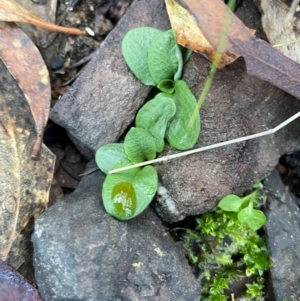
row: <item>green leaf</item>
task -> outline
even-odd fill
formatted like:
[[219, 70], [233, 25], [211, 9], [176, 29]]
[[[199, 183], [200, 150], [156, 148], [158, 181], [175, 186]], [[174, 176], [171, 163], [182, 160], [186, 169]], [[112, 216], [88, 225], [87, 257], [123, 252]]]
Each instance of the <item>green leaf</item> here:
[[176, 111], [176, 107], [174, 101], [170, 97], [166, 96], [162, 93], [159, 93], [156, 97], [145, 104], [139, 111], [136, 117], [136, 127], [145, 129], [149, 133], [153, 136], [155, 141], [156, 147], [156, 152], [161, 152], [164, 148], [164, 139], [167, 126], [170, 119], [174, 116]]
[[156, 84], [158, 84], [162, 81], [167, 79], [172, 80], [178, 80], [181, 76], [183, 64], [182, 55], [179, 47], [175, 39], [174, 35], [173, 30], [168, 30], [161, 35], [154, 41], [149, 50], [148, 59], [148, 65], [149, 71], [152, 77]]
[[252, 187], [254, 189], [263, 189], [263, 185], [259, 179]]
[[157, 87], [163, 92], [168, 93], [166, 94], [171, 94], [173, 93], [175, 89], [174, 85], [174, 81], [173, 80], [165, 79], [167, 80], [162, 80], [158, 85]]
[[256, 231], [262, 227], [265, 223], [266, 222], [266, 218], [263, 212], [259, 210], [253, 209], [251, 202], [247, 207], [241, 210], [238, 214], [238, 218], [241, 223], [245, 224], [251, 229], [254, 231]]
[[176, 112], [174, 116], [170, 121], [166, 131], [166, 138], [170, 144], [170, 145], [179, 150], [186, 150], [192, 148], [196, 143], [198, 139], [200, 131], [200, 116], [198, 112], [197, 104], [196, 100], [194, 96], [185, 82], [181, 80], [175, 82], [175, 92], [172, 96], [176, 106]]
[[[174, 81], [180, 80], [182, 76], [183, 65], [184, 63], [181, 49], [179, 45], [177, 44], [176, 39], [175, 41], [177, 46], [179, 47], [175, 47], [175, 53], [178, 60], [178, 66], [177, 71], [174, 76]], [[175, 36], [174, 38], [175, 39]]]
[[127, 32], [122, 42], [122, 52], [126, 62], [130, 69], [134, 74], [143, 84], [155, 86], [156, 82], [152, 78], [149, 71], [148, 66], [148, 52], [151, 46], [155, 40], [159, 37], [163, 35], [163, 32], [157, 29], [149, 27], [140, 27], [131, 30]]
[[225, 211], [237, 212], [243, 203], [243, 200], [237, 196], [235, 195], [228, 195], [225, 197], [219, 202], [218, 207]]
[[151, 134], [146, 131], [145, 129], [132, 127], [129, 131], [125, 137], [124, 146], [125, 153], [130, 161], [133, 163], [137, 163], [145, 161], [154, 159], [156, 156], [156, 144], [154, 139]]
[[183, 63], [186, 63], [190, 57], [192, 53], [192, 52], [193, 51], [188, 48], [186, 48], [180, 45], [180, 47], [182, 55]]
[[109, 171], [113, 170], [115, 166], [121, 163], [124, 163], [124, 166], [131, 165], [131, 163], [125, 153], [124, 148], [124, 144], [122, 143], [110, 143], [112, 144], [107, 144], [102, 146], [96, 151], [95, 158], [96, 162], [98, 166], [101, 170], [102, 171], [108, 175]]
[[147, 166], [142, 169], [140, 168], [136, 168], [130, 171], [122, 172], [114, 174], [108, 175], [105, 180], [103, 185], [102, 194], [103, 203], [106, 210], [109, 214], [120, 220], [127, 220], [136, 216], [145, 210], [152, 200], [157, 190], [158, 182], [157, 171], [151, 166]]

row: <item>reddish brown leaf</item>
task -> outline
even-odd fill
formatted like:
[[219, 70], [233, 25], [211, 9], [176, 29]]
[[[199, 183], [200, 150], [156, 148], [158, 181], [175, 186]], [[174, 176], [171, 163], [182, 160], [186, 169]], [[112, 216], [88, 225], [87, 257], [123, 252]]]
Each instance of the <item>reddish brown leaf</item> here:
[[68, 28], [49, 23], [39, 18], [24, 8], [13, 0], [0, 0], [0, 21], [28, 23], [42, 28], [47, 30], [60, 32], [68, 34], [80, 35], [84, 35], [87, 33], [83, 30], [80, 30], [76, 28]]
[[43, 133], [49, 116], [51, 92], [48, 72], [44, 62], [38, 50], [31, 40], [15, 25], [7, 23], [4, 27], [0, 27], [0, 57], [9, 70], [12, 75], [17, 81], [27, 100], [30, 106], [35, 123], [37, 135], [37, 139], [32, 152], [33, 156], [38, 156], [42, 141]]
[[254, 37], [248, 29], [228, 8], [221, 0], [181, 0], [181, 3], [185, 6], [195, 19], [199, 27], [206, 38], [215, 49], [217, 47], [225, 25], [230, 19], [230, 24], [227, 31], [227, 43], [225, 43], [224, 52], [233, 51], [238, 53], [243, 56], [246, 62], [248, 73], [267, 81], [296, 97], [300, 99], [300, 65], [296, 63], [279, 52], [267, 43]]
[[42, 301], [42, 300], [36, 288], [35, 288], [21, 275], [6, 264], [0, 260], [0, 301]]
[[[204, 56], [210, 61], [214, 61], [216, 55], [216, 51], [210, 44], [204, 36], [194, 20], [189, 13], [174, 0], [165, 0], [167, 10], [171, 25], [176, 37], [177, 43], [194, 51], [200, 53]], [[223, 53], [217, 68], [222, 68], [236, 60], [240, 56], [232, 52], [227, 53]]]

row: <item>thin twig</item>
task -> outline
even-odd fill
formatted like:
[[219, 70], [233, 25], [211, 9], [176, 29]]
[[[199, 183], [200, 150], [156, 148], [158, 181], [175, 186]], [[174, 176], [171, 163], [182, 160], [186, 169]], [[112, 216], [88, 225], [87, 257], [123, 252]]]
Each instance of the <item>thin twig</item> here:
[[109, 174], [111, 174], [127, 170], [138, 167], [160, 162], [165, 162], [169, 160], [189, 155], [201, 152], [208, 150], [217, 148], [228, 145], [245, 141], [273, 134], [275, 133], [282, 128], [296, 119], [300, 116], [300, 112], [299, 112], [294, 115], [274, 128], [266, 131], [251, 135], [239, 138], [234, 139], [229, 141], [222, 142], [207, 146], [191, 150], [162, 157], [152, 160], [147, 161], [132, 165], [116, 169], [110, 171]]

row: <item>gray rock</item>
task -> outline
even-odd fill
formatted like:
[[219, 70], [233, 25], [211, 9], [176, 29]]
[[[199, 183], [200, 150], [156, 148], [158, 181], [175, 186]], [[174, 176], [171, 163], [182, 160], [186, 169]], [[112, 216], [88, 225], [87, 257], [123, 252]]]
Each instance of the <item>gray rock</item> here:
[[149, 300], [166, 301], [175, 300], [196, 301], [200, 300], [200, 286], [193, 274], [185, 258], [182, 247], [172, 239], [158, 218], [150, 208], [136, 218], [127, 222], [119, 222], [105, 212], [100, 197], [103, 175], [98, 171], [86, 177], [81, 183], [74, 193], [60, 200], [56, 203], [38, 219], [32, 238], [34, 249], [34, 264], [36, 281], [41, 295], [44, 301], [62, 300], [98, 301], [113, 300], [140, 301]]
[[283, 184], [276, 170], [265, 180], [267, 196], [267, 206], [265, 212], [267, 218], [267, 222], [265, 226], [268, 248], [270, 251], [270, 256], [274, 266], [270, 271], [269, 277], [271, 290], [270, 300], [281, 301], [285, 298], [290, 301], [295, 301], [300, 300], [300, 262], [299, 258], [300, 250], [300, 211], [295, 202]]
[[151, 88], [143, 85], [136, 79], [127, 66], [123, 58], [121, 51], [121, 42], [125, 34], [132, 28], [143, 26], [149, 26], [164, 30], [169, 29], [170, 25], [163, 0], [151, 0], [150, 4], [148, 0], [142, 0], [140, 1], [134, 1], [127, 11], [125, 15], [101, 45], [99, 49], [82, 73], [65, 95], [63, 95], [53, 108], [50, 116], [51, 120], [65, 128], [70, 137], [82, 153], [87, 157], [91, 159], [98, 148], [102, 145], [107, 143], [116, 141], [123, 133], [133, 120], [139, 107], [144, 103], [146, 97]]
[[[174, 222], [180, 220], [189, 215], [197, 215], [213, 208], [222, 197], [230, 193], [240, 194], [250, 189], [257, 180], [270, 172], [275, 167], [280, 156], [285, 153], [296, 149], [299, 140], [300, 120], [297, 120], [274, 135], [231, 145], [182, 158], [162, 164], [156, 165], [160, 178], [162, 187], [159, 192], [157, 200], [156, 209], [165, 222]], [[200, 111], [202, 128], [196, 148], [253, 134], [273, 128], [300, 110], [300, 101], [268, 83], [247, 74], [244, 61], [241, 57], [236, 62], [217, 72], [208, 95]], [[203, 89], [210, 65], [208, 61], [195, 53], [186, 65], [184, 72], [184, 78], [197, 98]], [[243, 12], [240, 16], [249, 18], [246, 23], [250, 28], [257, 28], [261, 17], [251, 1], [246, 1], [247, 7], [243, 7]], [[176, 152], [173, 149], [167, 147], [162, 155], [168, 155]]]

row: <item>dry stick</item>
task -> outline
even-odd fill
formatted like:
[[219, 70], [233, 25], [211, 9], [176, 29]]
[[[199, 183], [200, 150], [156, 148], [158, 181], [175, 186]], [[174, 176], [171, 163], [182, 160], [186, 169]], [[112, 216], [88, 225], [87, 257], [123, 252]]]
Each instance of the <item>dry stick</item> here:
[[300, 116], [300, 112], [299, 112], [294, 115], [274, 128], [266, 131], [251, 135], [239, 138], [234, 139], [229, 141], [222, 142], [215, 144], [195, 149], [187, 151], [166, 156], [155, 159], [124, 167], [116, 169], [113, 170], [108, 173], [111, 174], [127, 170], [138, 167], [160, 162], [165, 162], [169, 160], [197, 153], [208, 150], [213, 149], [232, 144], [249, 140], [256, 138], [265, 136], [270, 135], [275, 133], [282, 128], [296, 119]]
[[88, 33], [84, 30], [82, 30], [75, 28], [64, 27], [47, 22], [44, 21], [38, 18], [30, 18], [27, 22], [38, 27], [51, 31], [54, 31], [67, 34], [74, 35], [85, 35]]

